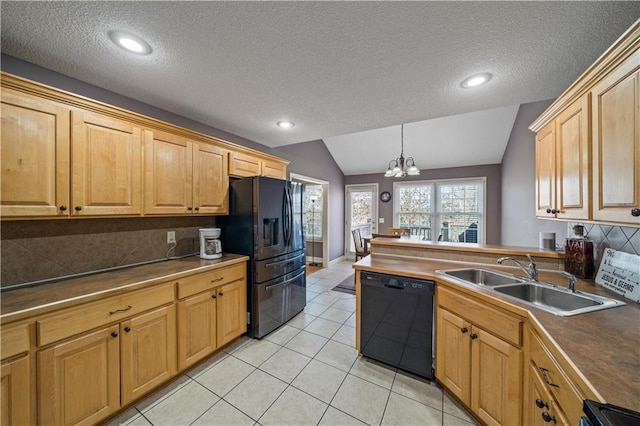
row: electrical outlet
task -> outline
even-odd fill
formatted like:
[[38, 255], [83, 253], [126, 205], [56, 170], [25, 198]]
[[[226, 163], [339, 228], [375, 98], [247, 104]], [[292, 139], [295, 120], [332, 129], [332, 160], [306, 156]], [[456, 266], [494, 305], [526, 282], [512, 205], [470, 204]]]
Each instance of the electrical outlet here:
[[175, 231], [167, 231], [167, 244], [177, 243], [176, 242]]
[[385, 220], [384, 217], [380, 217], [379, 219], [379, 223], [382, 223], [380, 224], [384, 223]]

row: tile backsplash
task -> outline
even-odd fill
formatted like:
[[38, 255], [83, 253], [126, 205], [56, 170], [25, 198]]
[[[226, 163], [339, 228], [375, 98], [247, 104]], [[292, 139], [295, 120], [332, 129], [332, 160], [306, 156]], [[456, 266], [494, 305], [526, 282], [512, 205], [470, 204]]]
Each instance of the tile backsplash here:
[[640, 228], [576, 222], [568, 222], [568, 235], [573, 235], [572, 229], [574, 225], [584, 225], [584, 232], [587, 238], [593, 241], [594, 245], [594, 255], [595, 271], [597, 272], [605, 248], [610, 248], [615, 250], [637, 255], [640, 255]]
[[[3, 289], [16, 285], [133, 264], [195, 253], [199, 251], [199, 228], [215, 226], [215, 217], [145, 217], [141, 218], [49, 220], [3, 221], [0, 225], [0, 263], [1, 281], [0, 285]], [[177, 244], [174, 250], [168, 253], [171, 246], [166, 243], [167, 233], [170, 229], [175, 231]]]

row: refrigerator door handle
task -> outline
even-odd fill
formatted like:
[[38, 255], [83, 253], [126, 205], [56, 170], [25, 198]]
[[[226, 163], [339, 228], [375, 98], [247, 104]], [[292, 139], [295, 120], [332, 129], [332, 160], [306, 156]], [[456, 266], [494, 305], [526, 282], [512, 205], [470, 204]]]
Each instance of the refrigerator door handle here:
[[296, 256], [291, 258], [280, 261], [272, 262], [265, 264], [265, 267], [271, 267], [278, 266], [284, 264], [291, 263], [298, 259], [303, 257], [305, 255], [303, 254]]
[[285, 185], [284, 190], [283, 206], [282, 210], [283, 220], [283, 233], [285, 246], [291, 246], [291, 231], [292, 225], [291, 204], [291, 200], [288, 186]]
[[303, 270], [303, 271], [294, 277], [280, 283], [265, 286], [265, 291], [269, 291], [275, 288], [289, 284], [297, 279], [306, 273], [306, 270]]

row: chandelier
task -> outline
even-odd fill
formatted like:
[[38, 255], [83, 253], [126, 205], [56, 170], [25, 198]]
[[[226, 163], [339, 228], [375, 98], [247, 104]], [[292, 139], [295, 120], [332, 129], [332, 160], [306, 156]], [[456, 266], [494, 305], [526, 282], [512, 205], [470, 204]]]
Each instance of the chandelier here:
[[385, 172], [384, 177], [404, 177], [408, 175], [414, 176], [420, 174], [420, 170], [416, 166], [413, 157], [410, 157], [405, 159], [403, 151], [403, 123], [401, 126], [401, 155], [397, 159], [389, 161], [389, 169]]

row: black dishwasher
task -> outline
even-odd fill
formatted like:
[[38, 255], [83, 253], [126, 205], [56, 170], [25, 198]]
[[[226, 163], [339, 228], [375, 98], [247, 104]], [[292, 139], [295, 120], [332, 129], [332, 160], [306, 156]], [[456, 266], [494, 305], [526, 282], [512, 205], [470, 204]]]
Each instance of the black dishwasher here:
[[363, 271], [361, 275], [361, 333], [360, 346], [362, 354], [368, 357], [432, 380], [434, 379], [433, 368], [433, 305], [435, 286], [434, 281], [423, 280]]

